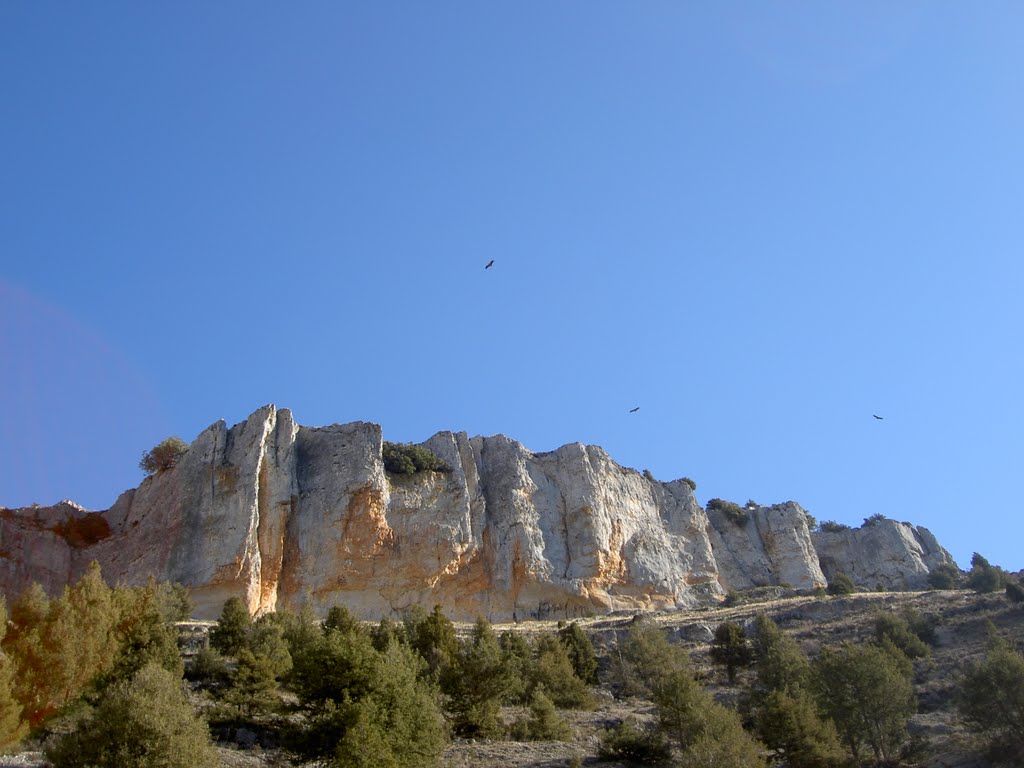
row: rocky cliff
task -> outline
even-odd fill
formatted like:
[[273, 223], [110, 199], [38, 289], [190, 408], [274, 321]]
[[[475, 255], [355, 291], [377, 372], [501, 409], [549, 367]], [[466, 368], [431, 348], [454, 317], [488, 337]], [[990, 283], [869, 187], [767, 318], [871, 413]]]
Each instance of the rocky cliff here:
[[868, 522], [859, 528], [839, 531], [817, 531], [811, 536], [824, 574], [830, 580], [839, 572], [845, 572], [857, 585], [870, 589], [895, 590], [919, 590], [928, 588], [928, 574], [943, 565], [956, 565], [949, 553], [940, 545], [933, 534], [925, 528], [889, 519]]
[[[452, 617], [524, 618], [687, 606], [730, 589], [781, 583], [807, 589], [822, 586], [831, 571], [841, 570], [870, 586], [885, 574], [884, 585], [916, 586], [937, 563], [952, 561], [923, 528], [881, 539], [811, 537], [805, 512], [794, 502], [751, 510], [745, 525], [703, 510], [685, 479], [664, 483], [617, 464], [599, 447], [574, 444], [539, 454], [504, 436], [468, 438], [464, 433], [440, 432], [424, 443], [451, 471], [396, 475], [384, 471], [382, 429], [368, 422], [312, 428], [296, 425], [289, 410], [266, 406], [230, 429], [219, 421], [198, 436], [174, 468], [157, 474], [121, 495], [109, 510], [93, 514], [67, 501], [51, 507], [0, 511], [0, 589], [13, 596], [34, 580], [53, 593], [75, 578], [95, 559], [112, 582], [142, 583], [152, 576], [189, 585], [200, 617], [216, 617], [227, 597], [242, 596], [254, 613], [309, 603], [320, 612], [340, 603], [366, 619], [401, 612], [411, 606], [440, 604]], [[867, 566], [881, 557], [886, 565]]]

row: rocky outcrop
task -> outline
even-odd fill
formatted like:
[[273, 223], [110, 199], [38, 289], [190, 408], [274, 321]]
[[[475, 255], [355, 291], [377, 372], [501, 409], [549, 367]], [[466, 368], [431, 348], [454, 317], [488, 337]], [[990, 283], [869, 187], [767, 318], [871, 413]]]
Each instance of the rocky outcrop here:
[[798, 589], [812, 589], [826, 585], [826, 579], [819, 566], [818, 557], [811, 542], [807, 514], [795, 501], [766, 507], [749, 507], [743, 510], [746, 517], [733, 520], [717, 509], [709, 510], [712, 544], [719, 570], [719, 579], [725, 589], [740, 590], [758, 586], [786, 584]]
[[[152, 576], [189, 585], [199, 617], [216, 617], [227, 597], [241, 596], [254, 613], [310, 603], [320, 613], [339, 603], [366, 619], [402, 612], [413, 605], [441, 605], [451, 616], [469, 619], [481, 614], [495, 620], [690, 606], [703, 597], [758, 585], [786, 583], [802, 589], [825, 584], [804, 512], [795, 502], [749, 510], [749, 522], [742, 526], [701, 508], [686, 480], [664, 483], [615, 463], [601, 448], [576, 443], [539, 454], [504, 436], [470, 438], [464, 433], [441, 432], [424, 443], [450, 470], [397, 476], [384, 470], [381, 427], [367, 422], [314, 428], [297, 426], [289, 411], [268, 405], [230, 429], [220, 421], [198, 436], [174, 468], [149, 477], [101, 513], [89, 513], [67, 501], [50, 508], [0, 511], [0, 588], [13, 595], [35, 580], [54, 593], [97, 559], [111, 582], [142, 583]], [[845, 564], [848, 558], [836, 550], [832, 560]]]
[[822, 570], [829, 581], [841, 572], [850, 577], [856, 585], [867, 589], [906, 590], [927, 589], [929, 572], [941, 566], [957, 566], [952, 557], [938, 542], [932, 533], [923, 527], [888, 519], [883, 519], [866, 523], [858, 529], [815, 532], [812, 537]]

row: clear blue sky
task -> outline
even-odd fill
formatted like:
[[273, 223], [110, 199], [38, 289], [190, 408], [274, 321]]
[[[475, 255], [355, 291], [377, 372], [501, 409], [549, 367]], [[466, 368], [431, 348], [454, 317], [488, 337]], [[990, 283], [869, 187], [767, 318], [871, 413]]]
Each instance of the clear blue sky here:
[[0, 3], [0, 504], [51, 503], [66, 497], [100, 509], [141, 480], [140, 453], [171, 433], [189, 440], [218, 418], [233, 424], [266, 402], [290, 408], [306, 426], [367, 419], [382, 424], [387, 440], [420, 441], [441, 429], [512, 436], [538, 452], [576, 441], [599, 444], [623, 465], [649, 469], [659, 478], [693, 477], [700, 498], [800, 502], [820, 518], [855, 524], [874, 512], [928, 526], [965, 566], [974, 550], [1011, 569], [1024, 568], [1021, 501], [1024, 356], [1024, 7], [1019, 2], [729, 3], [148, 3], [56, 4]]

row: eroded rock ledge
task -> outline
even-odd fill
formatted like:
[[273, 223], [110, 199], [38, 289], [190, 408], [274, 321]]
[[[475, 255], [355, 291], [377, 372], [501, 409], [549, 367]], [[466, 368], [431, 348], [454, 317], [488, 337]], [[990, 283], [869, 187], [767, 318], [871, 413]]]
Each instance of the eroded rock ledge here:
[[452, 617], [500, 620], [689, 606], [729, 590], [779, 583], [807, 589], [825, 585], [825, 577], [840, 569], [868, 586], [917, 587], [932, 568], [953, 561], [926, 530], [894, 522], [862, 536], [855, 531], [811, 536], [804, 511], [794, 502], [751, 510], [744, 526], [701, 508], [686, 480], [662, 483], [615, 463], [601, 448], [577, 443], [539, 454], [504, 436], [470, 438], [464, 433], [439, 432], [424, 443], [452, 469], [399, 477], [384, 470], [381, 427], [366, 422], [315, 428], [296, 425], [290, 411], [269, 405], [230, 429], [221, 420], [198, 436], [175, 468], [149, 477], [101, 513], [91, 513], [68, 501], [49, 507], [0, 510], [0, 589], [13, 596], [34, 580], [55, 593], [97, 559], [109, 581], [140, 584], [152, 576], [189, 585], [199, 617], [216, 617], [227, 597], [242, 596], [254, 613], [311, 603], [319, 613], [342, 603], [364, 619], [399, 613], [413, 605], [441, 605]]

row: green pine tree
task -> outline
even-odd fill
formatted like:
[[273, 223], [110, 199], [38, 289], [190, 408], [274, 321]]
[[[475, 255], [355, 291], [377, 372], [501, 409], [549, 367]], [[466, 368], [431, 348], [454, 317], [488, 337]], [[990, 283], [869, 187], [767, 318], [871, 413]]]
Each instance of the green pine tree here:
[[597, 685], [598, 665], [596, 655], [590, 639], [576, 621], [558, 630], [558, 637], [565, 647], [577, 677], [590, 685]]
[[752, 644], [756, 676], [753, 688], [754, 705], [772, 691], [786, 691], [791, 693], [798, 690], [807, 688], [810, 675], [810, 662], [794, 639], [780, 630], [770, 618], [762, 614], [755, 621], [754, 640]]
[[537, 639], [535, 647], [535, 663], [532, 669], [532, 676], [528, 688], [530, 697], [538, 686], [543, 686], [556, 706], [565, 709], [584, 709], [593, 706], [593, 698], [586, 683], [577, 676], [569, 655], [564, 645], [553, 635], [542, 635]]
[[236, 668], [231, 676], [230, 685], [222, 694], [223, 700], [236, 708], [241, 715], [249, 718], [273, 711], [279, 702], [274, 663], [266, 657], [256, 655], [246, 647], [238, 652]]
[[212, 768], [217, 765], [216, 754], [211, 747], [207, 727], [194, 713], [184, 694], [180, 679], [157, 664], [148, 664], [129, 681], [123, 681], [111, 687], [106, 697], [93, 714], [80, 723], [75, 731], [56, 740], [47, 750], [47, 758], [56, 768]]
[[25, 727], [35, 727], [56, 711], [59, 682], [50, 676], [54, 665], [54, 652], [47, 628], [50, 612], [50, 601], [39, 584], [33, 582], [10, 607], [10, 625], [3, 642], [3, 649], [17, 673], [14, 680], [13, 693], [22, 710], [22, 718]]
[[118, 619], [115, 629], [119, 650], [112, 668], [97, 681], [96, 687], [101, 690], [114, 682], [131, 679], [140, 669], [150, 663], [156, 663], [179, 678], [183, 675], [184, 665], [177, 646], [177, 630], [166, 618], [165, 608], [162, 604], [158, 585], [152, 583], [143, 588], [119, 588], [114, 591], [114, 601], [118, 611]]
[[344, 633], [357, 631], [361, 629], [360, 623], [355, 619], [344, 605], [337, 605], [331, 607], [324, 622], [324, 630], [335, 630]]
[[1018, 764], [1024, 763], [1024, 657], [992, 632], [986, 659], [967, 665], [960, 686], [960, 693], [957, 703], [958, 710], [968, 727], [986, 737], [993, 756], [1007, 762]]
[[282, 626], [268, 617], [273, 614], [269, 614], [253, 624], [251, 628], [247, 639], [246, 648], [269, 665], [275, 679], [281, 679], [289, 673], [293, 665], [292, 659]]
[[[13, 659], [0, 650], [0, 752], [17, 743], [23, 735], [23, 730], [21, 726], [21, 705], [14, 697], [14, 685], [15, 671]], [[0, 595], [0, 648], [6, 632], [7, 624], [7, 613], [4, 599]]]
[[500, 715], [501, 702], [507, 695], [513, 683], [513, 670], [506, 662], [497, 639], [489, 623], [484, 618], [478, 618], [471, 636], [461, 643], [453, 663], [447, 667], [441, 678], [442, 691], [446, 694], [454, 731], [461, 736], [480, 736], [486, 738], [500, 738], [505, 730]]
[[722, 622], [716, 629], [713, 641], [710, 648], [710, 654], [712, 661], [726, 667], [729, 684], [735, 684], [736, 674], [739, 668], [749, 666], [752, 659], [751, 647], [741, 626], [733, 622]]
[[458, 651], [458, 645], [454, 626], [442, 611], [440, 605], [436, 605], [429, 615], [419, 606], [414, 607], [404, 619], [404, 629], [408, 643], [426, 662], [426, 672], [438, 681], [444, 671], [452, 662]]
[[244, 602], [239, 597], [231, 597], [225, 603], [217, 624], [211, 631], [209, 637], [210, 646], [218, 652], [226, 656], [234, 657], [246, 646], [249, 631], [252, 625], [252, 619]]
[[512, 729], [513, 738], [520, 741], [568, 741], [571, 735], [571, 729], [568, 724], [558, 713], [551, 699], [546, 695], [543, 686], [537, 686], [533, 692], [529, 706], [529, 717], [516, 722]]
[[834, 726], [831, 721], [821, 717], [813, 699], [806, 691], [797, 689], [791, 692], [784, 690], [774, 690], [768, 693], [755, 715], [756, 731], [766, 746], [771, 749], [775, 757], [791, 768], [831, 768], [841, 765], [846, 758]]
[[813, 675], [815, 694], [820, 708], [834, 722], [841, 740], [856, 760], [860, 760], [866, 749], [870, 750], [876, 760], [890, 760], [896, 756], [907, 737], [907, 722], [917, 708], [912, 683], [912, 667], [908, 659], [893, 646], [859, 645], [845, 643], [837, 649], [825, 649], [813, 663]]

